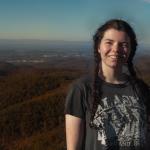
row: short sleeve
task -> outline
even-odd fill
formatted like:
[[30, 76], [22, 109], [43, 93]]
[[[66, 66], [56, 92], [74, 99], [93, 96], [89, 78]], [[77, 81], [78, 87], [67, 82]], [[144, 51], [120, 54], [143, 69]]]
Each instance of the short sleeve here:
[[85, 107], [84, 103], [85, 99], [85, 95], [84, 91], [81, 86], [77, 85], [79, 84], [75, 84], [73, 85], [72, 85], [70, 89], [66, 98], [65, 109], [65, 114], [69, 114], [83, 119], [85, 118]]

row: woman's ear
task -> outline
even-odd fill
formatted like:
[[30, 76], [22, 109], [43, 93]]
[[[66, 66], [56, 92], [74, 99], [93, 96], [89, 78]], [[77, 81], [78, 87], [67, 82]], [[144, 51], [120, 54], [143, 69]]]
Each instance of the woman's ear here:
[[101, 53], [101, 51], [99, 47], [98, 49], [98, 53]]

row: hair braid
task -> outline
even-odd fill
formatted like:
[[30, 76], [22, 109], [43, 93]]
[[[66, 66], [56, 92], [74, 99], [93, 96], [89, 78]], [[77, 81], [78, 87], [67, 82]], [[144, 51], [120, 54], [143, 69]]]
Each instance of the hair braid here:
[[[135, 91], [135, 95], [136, 93], [138, 97], [143, 99], [144, 98], [140, 96], [143, 95], [145, 96], [144, 90], [149, 90], [147, 85], [141, 80], [139, 80], [136, 74], [135, 67], [134, 69], [133, 59], [135, 55], [137, 46], [136, 36], [133, 29], [132, 28], [128, 23], [122, 20], [117, 19], [113, 19], [108, 21], [100, 27], [97, 30], [94, 36], [93, 35], [94, 47], [94, 64], [95, 62], [94, 70], [92, 90], [92, 104], [90, 108], [91, 108], [91, 115], [90, 122], [89, 124], [91, 128], [94, 128], [100, 130], [104, 127], [101, 124], [97, 126], [95, 125], [94, 121], [95, 117], [94, 119], [97, 109], [98, 105], [101, 104], [102, 92], [102, 83], [98, 76], [99, 71], [100, 67], [101, 59], [98, 49], [105, 32], [109, 29], [117, 29], [115, 30], [126, 32], [130, 39], [131, 49], [127, 62], [127, 67], [131, 77], [131, 79], [130, 81], [134, 91]], [[106, 140], [106, 147], [107, 149], [111, 149], [111, 148], [108, 142]], [[147, 91], [146, 94], [148, 93]]]
[[136, 73], [134, 69], [134, 67], [132, 61], [135, 54], [137, 43], [135, 34], [133, 30], [128, 23], [122, 20], [114, 19], [112, 20], [110, 20], [98, 28], [94, 36], [93, 35], [94, 47], [94, 57], [95, 65], [94, 70], [93, 87], [92, 95], [93, 97], [91, 111], [91, 115], [90, 126], [93, 127], [95, 127], [92, 124], [97, 107], [100, 102], [100, 101], [102, 94], [101, 85], [102, 87], [100, 80], [98, 80], [99, 65], [101, 60], [100, 55], [98, 52], [99, 45], [104, 34], [106, 30], [113, 28], [117, 30], [122, 31], [127, 33], [130, 39], [131, 45], [131, 52], [127, 63], [128, 65], [128, 69], [131, 75], [136, 78]]
[[[92, 89], [93, 87], [92, 93], [93, 99], [91, 109], [91, 119], [90, 126], [93, 127], [95, 126], [93, 125], [92, 121], [94, 118], [95, 113], [99, 102], [99, 98], [101, 94], [100, 89], [100, 84], [101, 86], [99, 79], [98, 81], [99, 66], [100, 60], [100, 56], [97, 50], [98, 49], [97, 45], [98, 47], [98, 44], [95, 44], [94, 47], [94, 65], [95, 63], [94, 68], [94, 76], [93, 81], [93, 85]], [[95, 42], [98, 43], [99, 41], [99, 36], [96, 34], [93, 38], [93, 40], [97, 41]]]

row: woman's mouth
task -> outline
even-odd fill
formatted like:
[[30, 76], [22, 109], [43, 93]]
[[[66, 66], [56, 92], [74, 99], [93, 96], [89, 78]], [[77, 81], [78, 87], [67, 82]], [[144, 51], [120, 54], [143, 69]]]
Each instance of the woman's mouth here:
[[117, 56], [112, 55], [114, 56], [109, 56], [113, 59], [117, 59], [119, 57]]
[[109, 57], [113, 59], [121, 59], [125, 57], [124, 55], [110, 55]]

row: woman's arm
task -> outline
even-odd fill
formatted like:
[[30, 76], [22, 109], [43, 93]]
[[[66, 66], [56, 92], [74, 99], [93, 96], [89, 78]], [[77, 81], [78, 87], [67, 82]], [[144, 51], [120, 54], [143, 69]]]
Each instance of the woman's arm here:
[[66, 127], [66, 134], [67, 146], [67, 150], [81, 150], [83, 142], [85, 126], [84, 124], [84, 120], [80, 118], [67, 114], [65, 115]]

